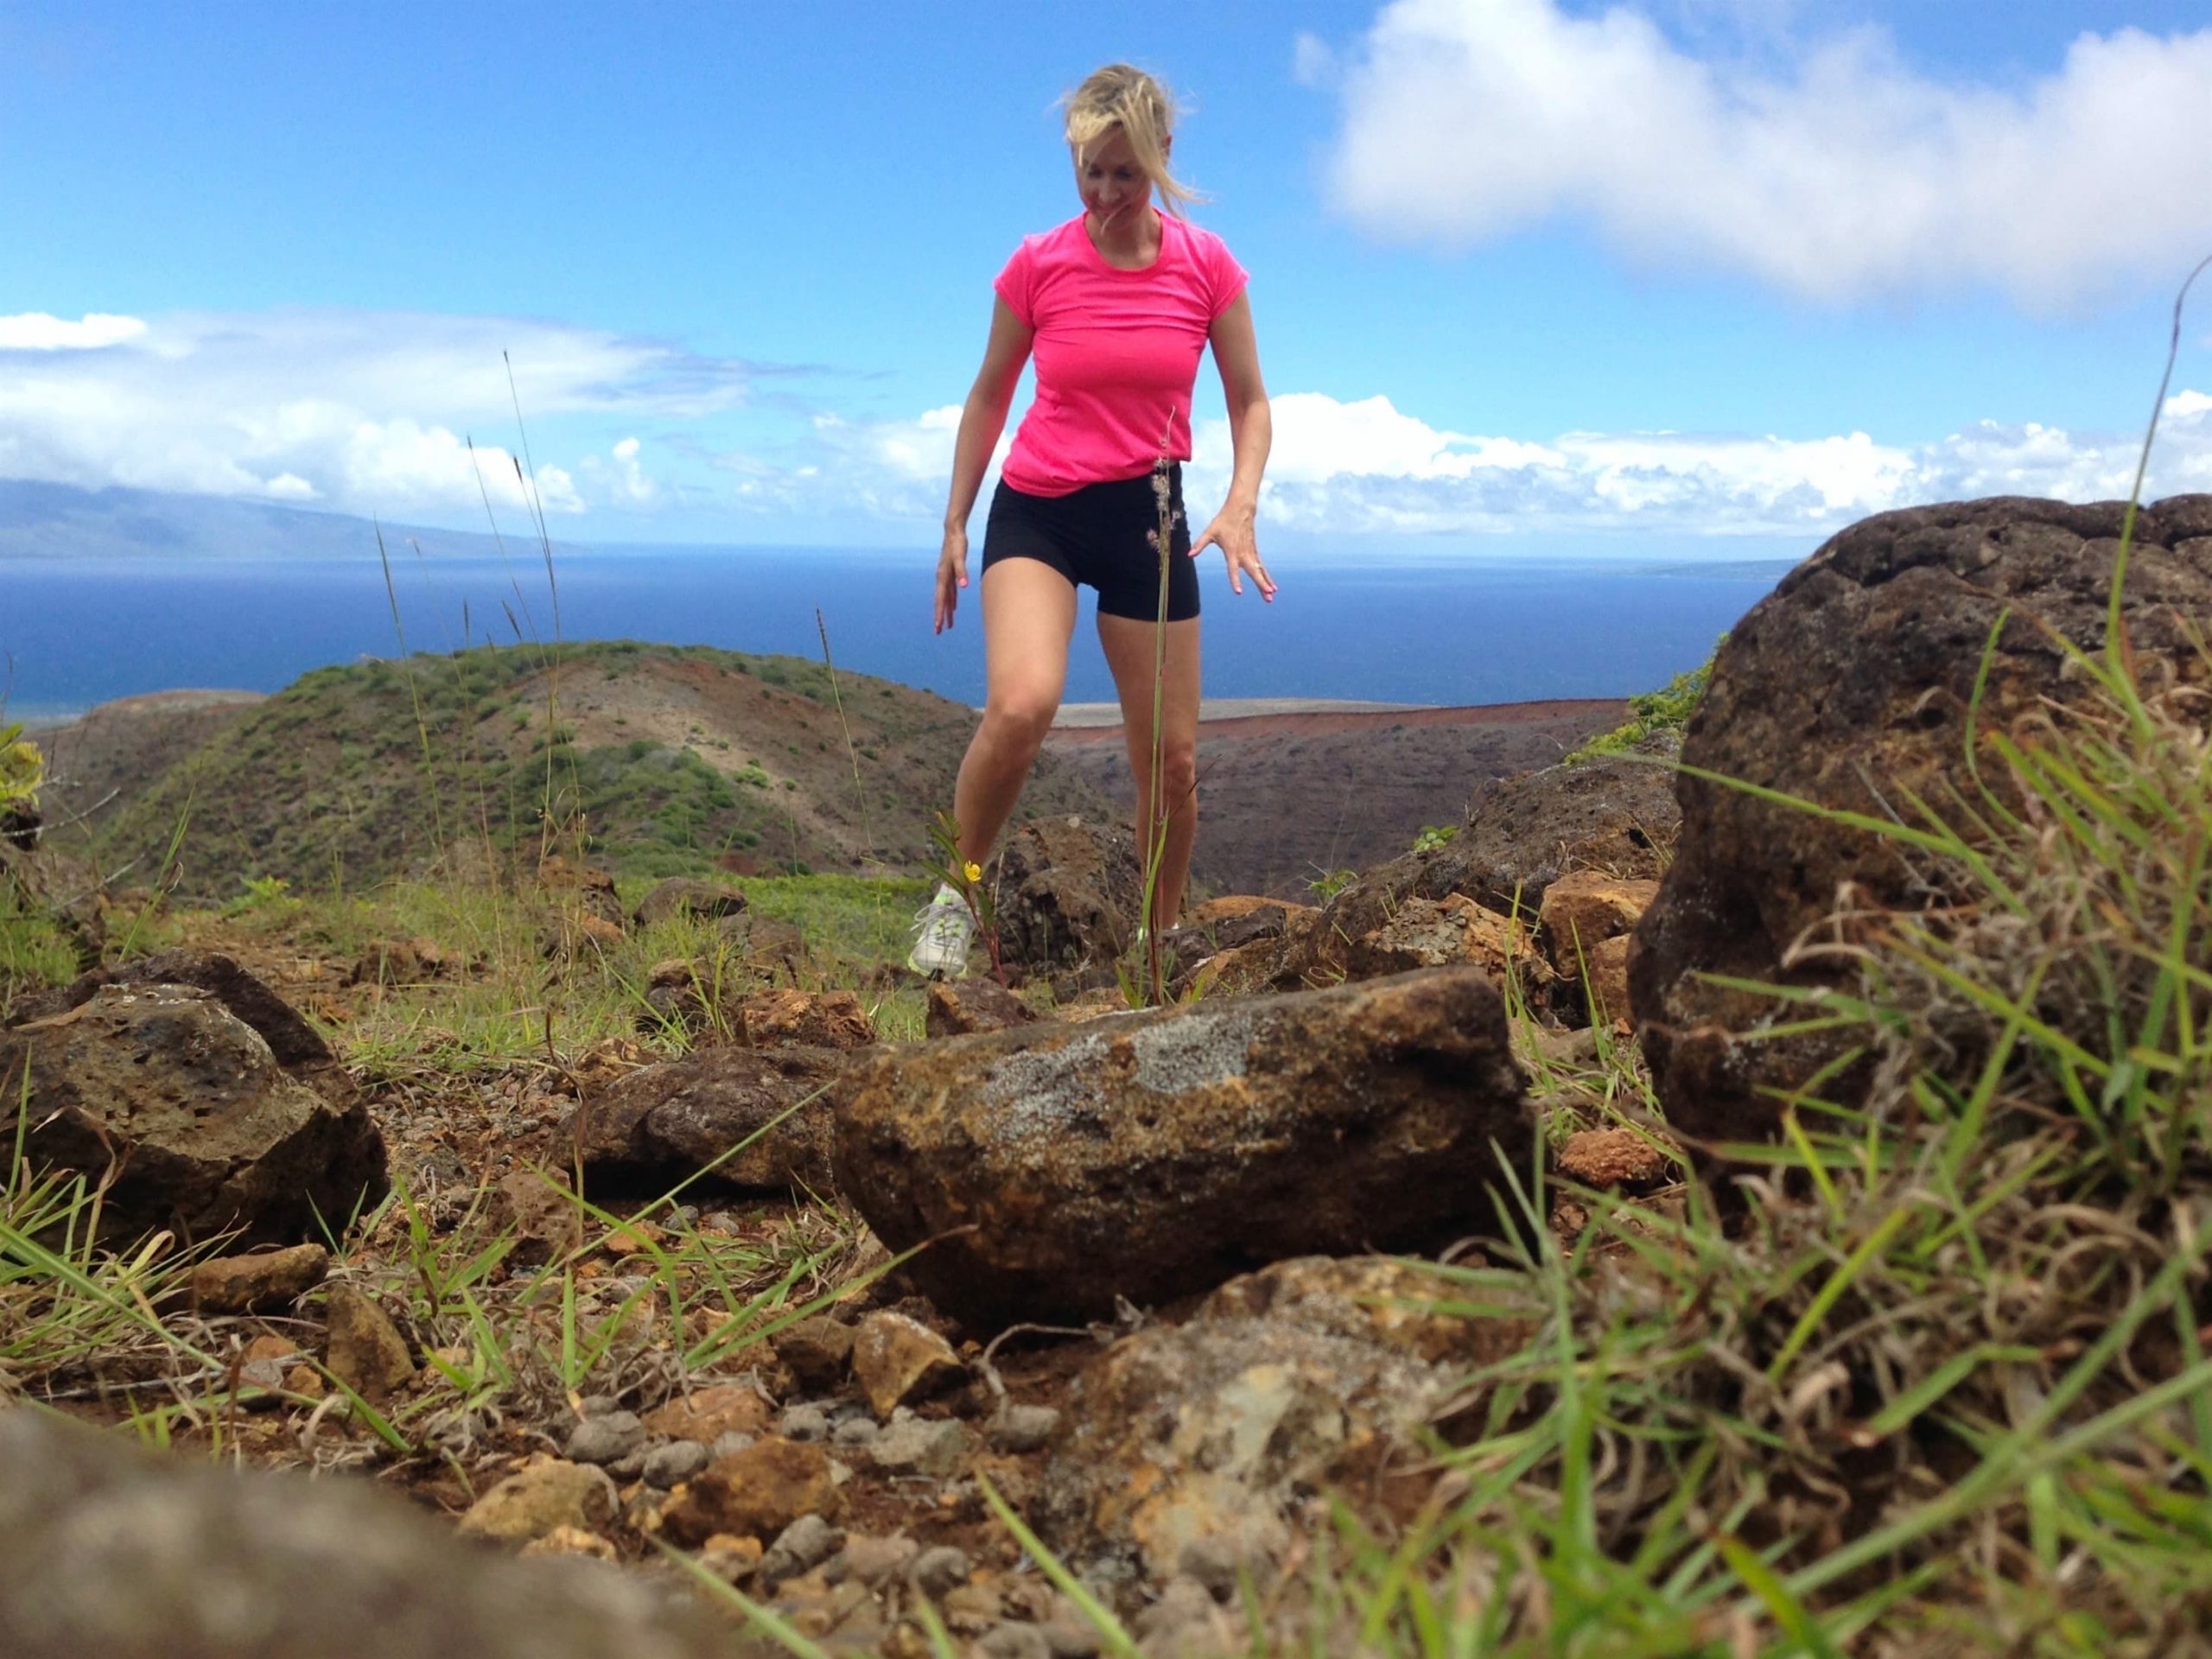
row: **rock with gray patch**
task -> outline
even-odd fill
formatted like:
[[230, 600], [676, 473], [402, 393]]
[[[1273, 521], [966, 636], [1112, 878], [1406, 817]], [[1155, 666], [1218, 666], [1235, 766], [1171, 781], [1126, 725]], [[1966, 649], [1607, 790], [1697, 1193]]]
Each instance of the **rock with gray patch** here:
[[1450, 967], [1332, 989], [957, 1038], [880, 1056], [855, 1078], [836, 1118], [837, 1184], [893, 1251], [934, 1239], [905, 1269], [940, 1306], [976, 1325], [1109, 1314], [1117, 1297], [1156, 1306], [1284, 1256], [1419, 1247], [1498, 1227], [1499, 1154], [1520, 1171], [1530, 1163], [1532, 1125], [1497, 990], [1479, 969]]

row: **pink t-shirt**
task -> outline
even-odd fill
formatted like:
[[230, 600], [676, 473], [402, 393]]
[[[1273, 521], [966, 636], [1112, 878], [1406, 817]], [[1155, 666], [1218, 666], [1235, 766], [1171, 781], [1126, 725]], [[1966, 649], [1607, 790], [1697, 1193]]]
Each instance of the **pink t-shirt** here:
[[1093, 245], [1080, 216], [1052, 230], [1025, 238], [995, 283], [995, 290], [1034, 334], [1035, 398], [1018, 429], [1001, 474], [1012, 487], [1033, 495], [1060, 496], [1089, 484], [1135, 478], [1149, 471], [1163, 448], [1172, 459], [1188, 460], [1192, 452], [1191, 406], [1197, 367], [1212, 323], [1243, 291], [1248, 277], [1218, 236], [1163, 213], [1160, 257], [1142, 270], [1123, 270], [1109, 265]]

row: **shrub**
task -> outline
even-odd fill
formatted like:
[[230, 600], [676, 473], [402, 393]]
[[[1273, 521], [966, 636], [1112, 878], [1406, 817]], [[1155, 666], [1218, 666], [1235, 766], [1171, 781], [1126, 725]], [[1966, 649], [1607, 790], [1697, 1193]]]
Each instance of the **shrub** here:
[[[1694, 714], [1709, 680], [1714, 660], [1710, 655], [1702, 664], [1676, 676], [1661, 690], [1635, 695], [1630, 698], [1630, 720], [1611, 731], [1592, 739], [1566, 757], [1568, 765], [1600, 756], [1626, 752], [1656, 732], [1681, 730]], [[1726, 643], [1726, 634], [1715, 645]]]
[[35, 809], [38, 789], [45, 776], [45, 758], [37, 745], [22, 735], [24, 728], [20, 721], [0, 726], [0, 817], [16, 810]]

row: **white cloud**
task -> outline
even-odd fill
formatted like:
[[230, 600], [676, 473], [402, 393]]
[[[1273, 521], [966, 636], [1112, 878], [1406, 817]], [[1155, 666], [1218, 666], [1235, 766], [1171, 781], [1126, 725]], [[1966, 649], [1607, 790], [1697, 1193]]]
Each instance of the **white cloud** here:
[[1743, 271], [1785, 291], [1827, 302], [1993, 286], [2033, 309], [2069, 308], [2107, 292], [2176, 282], [2212, 240], [2212, 32], [2159, 37], [2132, 28], [2075, 39], [2058, 70], [2015, 88], [1934, 79], [1902, 61], [1886, 35], [1870, 29], [1754, 54], [1692, 56], [1641, 11], [1624, 6], [1579, 16], [1554, 0], [1397, 0], [1382, 12], [1340, 75], [1344, 130], [1330, 166], [1332, 193], [1341, 209], [1380, 234], [1465, 246], [1558, 219], [1585, 222], [1637, 262]]
[[[325, 504], [361, 512], [480, 512], [484, 492], [500, 512], [521, 510], [525, 498], [512, 454], [496, 443], [467, 443], [471, 431], [512, 432], [516, 399], [531, 423], [591, 413], [685, 421], [711, 415], [744, 399], [747, 367], [609, 332], [531, 320], [303, 309], [248, 314], [181, 313], [143, 320], [93, 315], [75, 324], [37, 314], [0, 320], [0, 476]], [[577, 513], [595, 499], [639, 506], [654, 493], [634, 439], [605, 460], [537, 468], [537, 492], [547, 512]]]
[[[716, 456], [717, 467], [738, 476], [733, 491], [737, 505], [749, 512], [783, 514], [830, 511], [874, 519], [922, 524], [938, 522], [944, 510], [962, 405], [951, 404], [930, 409], [912, 418], [852, 418], [819, 411], [810, 418], [810, 442], [801, 454], [777, 459], [753, 453]], [[1010, 420], [986, 468], [970, 529], [980, 542], [982, 515], [1011, 441], [1014, 425]]]
[[1335, 55], [1326, 42], [1312, 32], [1300, 30], [1294, 37], [1292, 72], [1293, 78], [1299, 85], [1308, 87], [1319, 87], [1329, 85], [1337, 73]]
[[40, 312], [0, 316], [0, 351], [36, 351], [91, 350], [122, 343], [145, 333], [146, 324], [139, 318], [108, 314], [88, 314], [74, 322]]
[[[1730, 435], [1571, 432], [1541, 442], [1441, 431], [1376, 397], [1350, 403], [1302, 392], [1271, 400], [1276, 444], [1264, 492], [1263, 518], [1288, 528], [1325, 533], [1488, 534], [1550, 531], [1648, 529], [1681, 534], [1825, 535], [1870, 513], [1906, 505], [2004, 493], [2084, 500], [2124, 496], [2133, 481], [2140, 437], [2073, 434], [2045, 424], [1982, 423], [1934, 442], [1909, 446], [1881, 442], [1863, 433], [1804, 439]], [[2151, 475], [2152, 495], [2212, 488], [2212, 397], [2186, 391], [2170, 399]], [[1225, 493], [1231, 453], [1225, 421], [1201, 423], [1187, 486], [1198, 512]]]
[[659, 483], [647, 474], [640, 458], [644, 448], [639, 439], [630, 435], [613, 443], [606, 457], [588, 454], [579, 463], [576, 470], [585, 495], [591, 499], [630, 509], [650, 510], [660, 503], [664, 495]]

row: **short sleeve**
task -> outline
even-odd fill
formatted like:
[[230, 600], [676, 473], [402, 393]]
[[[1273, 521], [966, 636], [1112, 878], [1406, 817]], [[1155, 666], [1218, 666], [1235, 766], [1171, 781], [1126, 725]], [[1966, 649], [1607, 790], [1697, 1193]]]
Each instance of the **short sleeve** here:
[[995, 293], [1004, 301], [1026, 327], [1035, 329], [1033, 296], [1036, 260], [1030, 238], [1023, 238], [993, 283]]
[[1206, 237], [1207, 255], [1206, 264], [1209, 290], [1209, 321], [1217, 319], [1245, 290], [1249, 282], [1249, 273], [1229, 251], [1224, 242], [1217, 236]]

